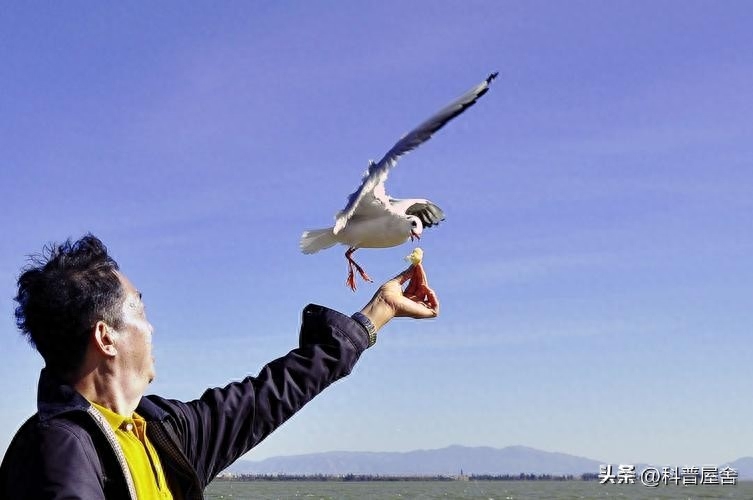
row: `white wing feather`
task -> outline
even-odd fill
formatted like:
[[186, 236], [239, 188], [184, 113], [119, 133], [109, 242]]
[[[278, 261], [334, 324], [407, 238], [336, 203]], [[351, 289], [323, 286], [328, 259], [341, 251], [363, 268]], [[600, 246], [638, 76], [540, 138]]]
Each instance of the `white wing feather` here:
[[445, 107], [401, 138], [384, 156], [378, 163], [370, 162], [368, 169], [362, 179], [362, 183], [356, 191], [349, 195], [346, 206], [335, 216], [334, 235], [339, 232], [356, 211], [359, 205], [367, 194], [373, 193], [375, 199], [382, 200], [388, 207], [384, 186], [389, 170], [394, 167], [401, 156], [415, 149], [450, 121], [471, 106], [488, 91], [491, 81], [498, 75], [494, 72], [482, 82]]

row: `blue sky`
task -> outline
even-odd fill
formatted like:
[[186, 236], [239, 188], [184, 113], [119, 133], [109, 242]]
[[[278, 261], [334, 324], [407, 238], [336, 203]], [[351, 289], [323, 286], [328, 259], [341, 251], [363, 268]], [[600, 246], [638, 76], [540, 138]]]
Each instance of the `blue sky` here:
[[[376, 285], [362, 285], [355, 295], [345, 287], [344, 247], [304, 256], [297, 248], [301, 230], [330, 225], [370, 159], [378, 159], [406, 131], [494, 71], [501, 72], [488, 95], [397, 165], [386, 187], [393, 197], [427, 197], [444, 209], [448, 220], [422, 238], [428, 278], [442, 301], [442, 316], [430, 321], [395, 320], [348, 378], [329, 389], [244, 458], [336, 450], [404, 451], [450, 445], [524, 445], [617, 463], [718, 464], [752, 454], [753, 326], [753, 139], [753, 6], [748, 2], [496, 2], [331, 2], [115, 3], [9, 3], [0, 10], [0, 328], [5, 344], [0, 365], [0, 450], [5, 450], [15, 429], [33, 412], [40, 359], [17, 333], [13, 320], [15, 281], [26, 257], [47, 243], [92, 232], [104, 240], [124, 271], [142, 291], [153, 324], [158, 374], [151, 391], [183, 400], [198, 397], [205, 388], [257, 373], [263, 364], [295, 347], [302, 306], [314, 301], [350, 314], [370, 299]], [[411, 245], [383, 250], [360, 250], [355, 257], [381, 282], [402, 269]]]

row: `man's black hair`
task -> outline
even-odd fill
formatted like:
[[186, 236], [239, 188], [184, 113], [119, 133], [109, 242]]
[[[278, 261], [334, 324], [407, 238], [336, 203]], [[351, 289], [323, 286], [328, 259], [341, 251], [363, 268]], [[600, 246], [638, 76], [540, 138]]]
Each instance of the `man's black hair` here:
[[19, 305], [15, 310], [17, 326], [44, 359], [47, 367], [57, 375], [64, 378], [74, 374], [81, 366], [94, 325], [101, 320], [116, 328], [120, 328], [122, 302], [124, 298], [124, 290], [116, 273], [119, 269], [118, 264], [107, 254], [107, 249], [101, 241], [92, 234], [88, 234], [73, 243], [69, 238], [65, 243], [48, 245], [41, 254], [30, 257], [30, 264], [23, 269], [18, 281], [18, 295], [14, 298]]

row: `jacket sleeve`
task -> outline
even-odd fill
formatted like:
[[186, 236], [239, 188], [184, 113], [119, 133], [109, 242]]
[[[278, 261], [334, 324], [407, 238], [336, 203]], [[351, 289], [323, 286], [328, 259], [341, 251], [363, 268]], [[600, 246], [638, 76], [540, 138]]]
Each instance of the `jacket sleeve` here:
[[260, 442], [330, 384], [349, 374], [362, 352], [367, 348], [368, 340], [364, 327], [349, 317], [321, 306], [309, 305], [304, 310], [298, 348], [264, 366], [256, 377], [249, 377], [221, 388], [207, 390], [200, 399], [186, 403], [171, 401], [172, 410], [174, 429], [186, 456], [193, 465], [204, 486], [239, 457]]

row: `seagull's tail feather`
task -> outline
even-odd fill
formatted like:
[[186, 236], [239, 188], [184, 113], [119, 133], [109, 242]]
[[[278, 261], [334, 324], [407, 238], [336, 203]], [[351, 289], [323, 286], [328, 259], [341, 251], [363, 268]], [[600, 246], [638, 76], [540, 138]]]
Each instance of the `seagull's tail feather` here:
[[303, 232], [299, 245], [301, 250], [305, 254], [311, 254], [330, 247], [337, 243], [332, 227], [326, 229], [316, 229]]

